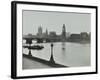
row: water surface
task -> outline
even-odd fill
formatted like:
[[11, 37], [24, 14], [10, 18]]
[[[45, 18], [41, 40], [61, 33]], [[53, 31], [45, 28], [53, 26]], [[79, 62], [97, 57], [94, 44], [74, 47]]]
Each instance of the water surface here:
[[[66, 43], [62, 42], [58, 42], [56, 43], [52, 43], [54, 44], [53, 49], [53, 55], [55, 62], [60, 64], [72, 67], [85, 66], [90, 66], [90, 60], [91, 54], [90, 50], [91, 52], [90, 48], [90, 44], [86, 44], [74, 43], [64, 42]], [[45, 60], [49, 61], [51, 56], [51, 43], [39, 43], [37, 44], [31, 44], [34, 45], [40, 45], [44, 46], [44, 49], [40, 50], [31, 50], [32, 52], [32, 56], [34, 56]], [[23, 48], [23, 52], [24, 54], [28, 54], [28, 51], [30, 50], [26, 49]], [[42, 66], [41, 64], [40, 66]]]

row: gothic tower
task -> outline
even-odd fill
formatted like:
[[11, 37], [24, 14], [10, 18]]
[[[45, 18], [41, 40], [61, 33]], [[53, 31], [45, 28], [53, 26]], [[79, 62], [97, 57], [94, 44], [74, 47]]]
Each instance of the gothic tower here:
[[42, 34], [42, 29], [41, 25], [38, 29], [38, 35], [41, 36]]
[[65, 24], [63, 24], [62, 31], [62, 37], [65, 38], [66, 38], [66, 29]]

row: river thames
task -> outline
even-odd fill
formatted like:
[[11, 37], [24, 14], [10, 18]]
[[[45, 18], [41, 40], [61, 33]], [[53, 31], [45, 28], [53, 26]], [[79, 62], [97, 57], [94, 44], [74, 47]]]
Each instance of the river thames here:
[[[55, 42], [53, 47], [53, 57], [55, 62], [66, 66], [73, 67], [86, 66], [90, 66], [91, 64], [91, 52], [90, 48], [91, 50], [90, 44], [83, 44], [77, 43], [63, 42]], [[49, 61], [51, 56], [51, 43], [36, 43], [31, 45], [40, 45], [45, 47], [41, 50], [31, 50], [32, 54], [32, 56], [39, 57], [37, 58], [43, 59]], [[23, 48], [23, 52], [24, 54], [28, 54], [29, 50], [25, 48]], [[42, 66], [42, 65], [43, 64], [39, 65]]]

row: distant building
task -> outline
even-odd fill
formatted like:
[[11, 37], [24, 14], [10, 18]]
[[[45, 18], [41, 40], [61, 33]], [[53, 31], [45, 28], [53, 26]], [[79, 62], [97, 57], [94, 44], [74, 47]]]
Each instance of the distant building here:
[[80, 34], [71, 34], [69, 38], [70, 39], [68, 40], [74, 42], [72, 41], [77, 42], [78, 42], [82, 39], [81, 38]]
[[64, 38], [66, 38], [66, 29], [65, 24], [63, 24], [62, 31], [62, 35], [60, 35]]
[[37, 35], [41, 37], [42, 35], [42, 28], [41, 25], [38, 29], [38, 31]]
[[71, 34], [69, 33], [71, 32], [66, 32], [66, 38], [69, 38]]
[[89, 38], [89, 36], [87, 32], [81, 32], [80, 36], [81, 34], [81, 39], [84, 40], [90, 39]]
[[80, 34], [71, 34], [70, 38], [73, 39], [80, 39], [81, 35], [80, 37]]
[[56, 37], [57, 35], [55, 34], [57, 33], [53, 31], [49, 33], [49, 36], [52, 37]]
[[49, 33], [49, 38], [50, 42], [57, 42], [58, 36], [57, 38], [56, 32], [53, 31]]

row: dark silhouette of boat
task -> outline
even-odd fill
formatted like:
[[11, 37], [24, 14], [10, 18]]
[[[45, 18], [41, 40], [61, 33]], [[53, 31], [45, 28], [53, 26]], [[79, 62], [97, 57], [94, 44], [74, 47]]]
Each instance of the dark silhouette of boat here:
[[25, 48], [37, 50], [40, 50], [44, 48], [44, 46], [36, 45], [32, 46], [22, 46]]

